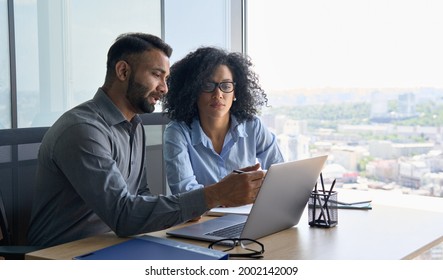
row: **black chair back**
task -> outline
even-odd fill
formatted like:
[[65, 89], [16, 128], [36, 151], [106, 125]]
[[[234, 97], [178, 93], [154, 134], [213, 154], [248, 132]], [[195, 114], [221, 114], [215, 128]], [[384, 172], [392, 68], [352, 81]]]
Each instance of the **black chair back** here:
[[1, 192], [0, 193], [0, 245], [4, 246], [5, 245], [11, 245], [11, 241], [8, 223], [6, 217], [6, 213], [5, 209]]
[[31, 213], [33, 191], [35, 184], [35, 174], [37, 166], [37, 156], [39, 147], [44, 135], [50, 127], [39, 127], [36, 128], [4, 129], [0, 130], [0, 193], [3, 199], [3, 205], [2, 214], [7, 225], [9, 225], [9, 239], [8, 243], [11, 245], [27, 245], [27, 230]]

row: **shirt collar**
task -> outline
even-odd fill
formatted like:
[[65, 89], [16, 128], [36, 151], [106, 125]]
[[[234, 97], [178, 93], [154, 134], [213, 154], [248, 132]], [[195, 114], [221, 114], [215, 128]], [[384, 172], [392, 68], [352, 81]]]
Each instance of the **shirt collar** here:
[[127, 121], [121, 112], [107, 95], [101, 88], [99, 88], [93, 99], [94, 102], [100, 110], [102, 114], [104, 119], [108, 125], [113, 126], [120, 123], [125, 122]]
[[[199, 119], [200, 118], [196, 117], [191, 124], [191, 137], [192, 145], [196, 145], [200, 143], [201, 143], [205, 146], [209, 146], [209, 139], [204, 132], [200, 124]], [[237, 142], [240, 137], [247, 137], [248, 135], [245, 128], [245, 124], [243, 123], [239, 123], [237, 119], [234, 115], [231, 115], [231, 125], [229, 130], [228, 133], [230, 133], [234, 141]]]

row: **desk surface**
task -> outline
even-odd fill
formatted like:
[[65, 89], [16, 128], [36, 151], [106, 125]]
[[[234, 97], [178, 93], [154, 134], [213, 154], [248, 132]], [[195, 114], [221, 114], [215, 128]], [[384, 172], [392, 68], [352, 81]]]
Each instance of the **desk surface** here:
[[[359, 259], [365, 260], [412, 259], [443, 241], [443, 210], [432, 211], [428, 209], [419, 209], [412, 202], [407, 209], [402, 205], [386, 205], [382, 200], [378, 205], [376, 200], [373, 200], [373, 210], [349, 210], [340, 209], [338, 215], [338, 226], [329, 229], [309, 227], [308, 221], [306, 209], [298, 225], [294, 227], [260, 239], [265, 246], [264, 259], [297, 259], [314, 260], [319, 259], [323, 260], [332, 259], [340, 260]], [[26, 259], [68, 259], [124, 241], [128, 238], [118, 238], [112, 232], [64, 244], [27, 254]], [[207, 242], [187, 240], [188, 239], [172, 238], [177, 240], [207, 247]], [[166, 231], [151, 232], [150, 235], [167, 238]], [[200, 222], [214, 217], [204, 217]]]

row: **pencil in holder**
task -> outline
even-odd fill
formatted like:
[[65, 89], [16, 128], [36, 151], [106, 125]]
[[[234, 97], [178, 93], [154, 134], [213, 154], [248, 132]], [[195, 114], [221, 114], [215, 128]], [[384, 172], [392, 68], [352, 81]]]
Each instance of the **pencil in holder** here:
[[320, 190], [316, 191], [312, 191], [308, 203], [308, 209], [309, 225], [315, 227], [329, 228], [337, 225], [338, 221], [337, 193], [336, 191], [325, 191]]

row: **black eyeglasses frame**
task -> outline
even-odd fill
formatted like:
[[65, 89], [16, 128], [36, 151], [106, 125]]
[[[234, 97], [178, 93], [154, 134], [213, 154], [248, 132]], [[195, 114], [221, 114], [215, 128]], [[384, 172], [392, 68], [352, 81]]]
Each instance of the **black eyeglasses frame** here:
[[[260, 259], [263, 258], [263, 253], [265, 252], [264, 245], [264, 244], [256, 240], [247, 238], [224, 238], [226, 239], [221, 239], [213, 242], [208, 245], [208, 249], [213, 249], [214, 245], [224, 245], [229, 247], [225, 250], [223, 250], [223, 252], [228, 252], [228, 253], [229, 257], [252, 258], [256, 259]], [[239, 245], [244, 249], [250, 251], [252, 252], [250, 253], [230, 253], [227, 251], [229, 251], [233, 249], [238, 245]], [[244, 242], [253, 243], [259, 245], [261, 249], [259, 251], [251, 249], [245, 246]], [[232, 242], [232, 244], [228, 244], [228, 242]]]
[[[236, 83], [232, 81], [224, 81], [222, 82], [217, 83], [215, 82], [205, 82], [202, 87], [203, 92], [209, 93], [213, 93], [217, 87], [224, 93], [230, 93], [234, 91], [235, 89]], [[224, 84], [232, 84], [232, 90], [228, 91], [223, 90], [222, 85]], [[205, 85], [209, 85], [209, 84], [213, 86], [212, 90], [209, 90], [205, 89]]]

